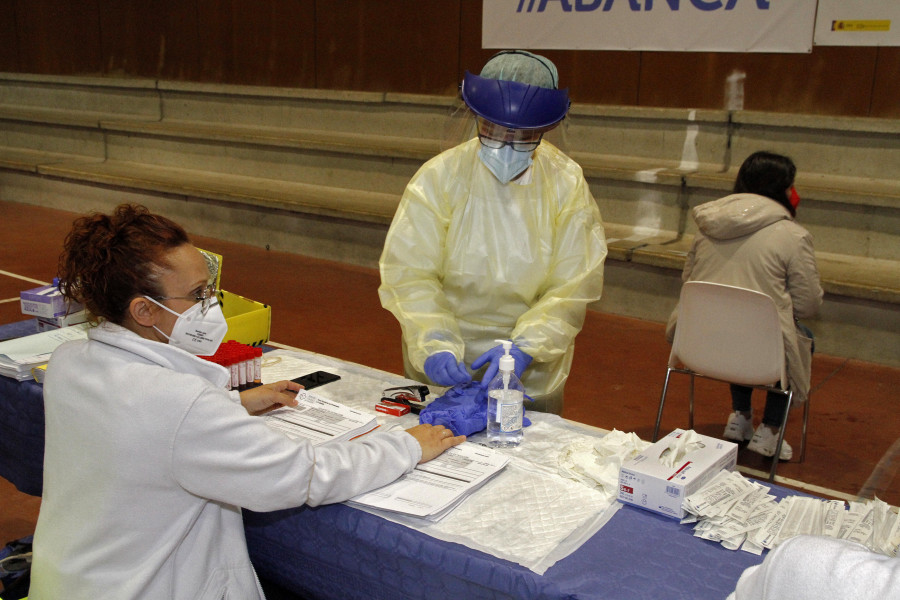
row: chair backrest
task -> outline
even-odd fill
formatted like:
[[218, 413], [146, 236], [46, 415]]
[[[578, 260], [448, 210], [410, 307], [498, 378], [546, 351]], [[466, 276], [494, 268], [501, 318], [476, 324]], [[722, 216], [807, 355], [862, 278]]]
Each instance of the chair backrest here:
[[676, 330], [669, 362], [670, 368], [680, 363], [692, 371], [713, 378], [744, 385], [769, 385], [780, 381], [784, 390], [787, 385], [785, 369], [784, 346], [778, 312], [774, 302], [768, 295], [754, 290], [709, 282], [693, 281], [684, 284], [681, 292]]

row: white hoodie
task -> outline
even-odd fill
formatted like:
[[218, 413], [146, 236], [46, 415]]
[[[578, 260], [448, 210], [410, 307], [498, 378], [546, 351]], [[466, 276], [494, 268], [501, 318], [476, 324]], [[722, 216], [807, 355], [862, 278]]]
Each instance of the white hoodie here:
[[46, 421], [43, 498], [35, 536], [30, 598], [34, 600], [79, 599], [254, 599], [263, 597], [248, 556], [240, 507], [261, 511], [338, 502], [388, 483], [416, 466], [422, 451], [415, 439], [403, 431], [370, 434], [357, 441], [314, 448], [308, 442], [294, 442], [245, 412], [237, 392], [225, 392], [226, 369], [166, 344], [145, 339], [122, 327], [106, 323], [90, 331], [88, 340], [63, 344], [51, 357], [44, 388]]
[[769, 552], [763, 563], [746, 569], [738, 581], [735, 592], [728, 596], [728, 600], [817, 600], [828, 599], [851, 600], [900, 600], [900, 558], [878, 554], [859, 544], [845, 540], [819, 536], [803, 535], [788, 539]]

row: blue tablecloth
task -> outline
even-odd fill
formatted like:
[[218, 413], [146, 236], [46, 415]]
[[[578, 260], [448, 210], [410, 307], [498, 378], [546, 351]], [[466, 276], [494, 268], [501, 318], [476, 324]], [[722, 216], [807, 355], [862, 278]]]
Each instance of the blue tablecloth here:
[[[629, 506], [622, 507], [602, 529], [575, 552], [539, 575], [517, 564], [450, 542], [442, 541], [374, 515], [341, 504], [314, 508], [304, 507], [267, 513], [244, 512], [247, 543], [255, 566], [261, 577], [308, 598], [363, 599], [455, 598], [588, 599], [725, 599], [746, 567], [759, 563], [763, 557], [724, 549], [721, 545], [693, 537], [691, 526]], [[19, 382], [0, 376], [0, 474], [26, 494], [41, 495], [44, 425], [42, 387], [34, 382]], [[772, 485], [772, 493], [780, 498], [794, 492]]]
[[[726, 550], [722, 545], [693, 537], [693, 527], [631, 506], [623, 506], [598, 533], [571, 555], [557, 563], [541, 576], [517, 564], [453, 543], [442, 541], [375, 516], [341, 504], [314, 508], [302, 508], [266, 513], [243, 512], [250, 555], [260, 576], [310, 598], [357, 599], [463, 598], [468, 599], [646, 599], [723, 600], [733, 589], [743, 570], [762, 561], [762, 557], [739, 551]], [[772, 485], [772, 494], [780, 498], [794, 492]]]
[[[0, 476], [10, 481], [23, 493], [40, 496], [42, 491], [42, 475], [44, 447], [43, 443], [44, 435], [43, 387], [33, 381], [20, 382], [0, 375]], [[0, 341], [37, 333], [37, 319], [31, 319], [0, 326]]]

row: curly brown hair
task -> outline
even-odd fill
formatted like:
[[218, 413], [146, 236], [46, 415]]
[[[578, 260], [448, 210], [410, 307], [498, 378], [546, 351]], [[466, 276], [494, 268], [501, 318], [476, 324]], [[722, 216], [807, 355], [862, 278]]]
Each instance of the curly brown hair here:
[[59, 289], [68, 300], [83, 303], [96, 320], [104, 319], [120, 325], [124, 322], [131, 299], [139, 295], [158, 296], [163, 295], [157, 280], [160, 269], [168, 266], [164, 256], [168, 251], [190, 242], [186, 232], [181, 226], [165, 217], [152, 214], [144, 205], [122, 204], [115, 209], [112, 215], [94, 213], [75, 219], [72, 229], [65, 239], [63, 251], [59, 259]]

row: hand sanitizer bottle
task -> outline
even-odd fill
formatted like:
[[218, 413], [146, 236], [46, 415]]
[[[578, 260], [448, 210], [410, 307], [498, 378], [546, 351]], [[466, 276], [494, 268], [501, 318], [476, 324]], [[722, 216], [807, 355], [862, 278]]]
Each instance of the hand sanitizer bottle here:
[[487, 424], [487, 439], [490, 446], [503, 447], [515, 447], [521, 442], [523, 435], [523, 410], [524, 388], [521, 382], [514, 372], [515, 360], [510, 354], [512, 342], [508, 340], [496, 340], [504, 346], [505, 354], [499, 358], [499, 369], [497, 374], [490, 383], [488, 387]]

